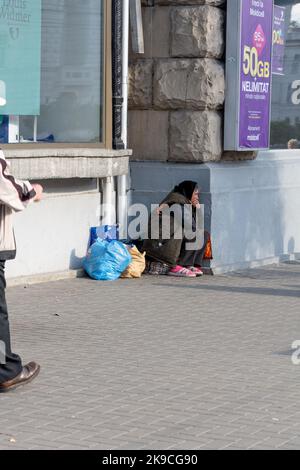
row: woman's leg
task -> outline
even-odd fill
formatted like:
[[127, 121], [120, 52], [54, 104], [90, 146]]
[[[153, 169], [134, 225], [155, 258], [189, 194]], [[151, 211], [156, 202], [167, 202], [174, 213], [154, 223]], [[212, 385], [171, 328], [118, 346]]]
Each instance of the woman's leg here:
[[181, 251], [180, 255], [178, 259], [178, 265], [185, 267], [195, 266], [195, 260], [196, 262], [197, 254], [198, 252], [194, 250], [186, 250], [186, 245], [185, 240], [182, 245]]
[[21, 373], [22, 369], [22, 363], [20, 357], [12, 353], [11, 348], [10, 332], [7, 306], [6, 302], [5, 293], [6, 284], [4, 271], [5, 267], [5, 262], [0, 260], [0, 384], [15, 378]]
[[178, 261], [178, 264], [185, 267], [196, 266], [202, 266], [203, 260], [204, 255], [207, 242], [208, 242], [209, 236], [208, 232], [205, 232], [204, 237], [204, 243], [202, 248], [198, 250], [187, 250], [186, 248], [186, 243], [190, 243], [194, 242], [188, 241], [184, 239], [182, 244], [181, 251]]

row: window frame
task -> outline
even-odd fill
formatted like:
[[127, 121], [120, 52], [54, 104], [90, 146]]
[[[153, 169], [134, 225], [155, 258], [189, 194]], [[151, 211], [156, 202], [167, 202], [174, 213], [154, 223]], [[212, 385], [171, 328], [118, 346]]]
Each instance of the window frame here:
[[22, 143], [2, 144], [1, 147], [4, 150], [26, 150], [35, 149], [76, 148], [81, 149], [85, 148], [98, 149], [112, 149], [112, 67], [112, 52], [111, 48], [112, 36], [112, 0], [104, 0], [103, 12], [104, 22], [104, 33], [103, 46], [102, 50], [104, 55], [103, 62], [103, 69], [104, 69], [102, 85], [103, 107], [102, 111], [103, 115], [101, 120], [102, 128], [100, 131], [102, 134], [102, 141], [91, 143], [76, 143], [72, 142], [60, 143], [59, 142], [49, 143], [38, 142], [34, 143]]

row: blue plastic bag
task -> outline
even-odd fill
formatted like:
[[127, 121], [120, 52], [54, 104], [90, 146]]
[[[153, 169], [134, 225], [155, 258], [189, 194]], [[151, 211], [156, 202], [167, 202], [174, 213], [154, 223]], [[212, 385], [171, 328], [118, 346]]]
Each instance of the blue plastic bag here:
[[119, 240], [119, 225], [103, 225], [99, 227], [92, 227], [90, 230], [90, 246], [99, 238], [103, 240], [111, 241], [114, 240]]
[[88, 275], [93, 279], [98, 280], [110, 280], [110, 281], [118, 279], [120, 276], [130, 264], [132, 258], [128, 250], [124, 244], [116, 240], [109, 242], [98, 238], [95, 243], [91, 246], [83, 263], [83, 266]]

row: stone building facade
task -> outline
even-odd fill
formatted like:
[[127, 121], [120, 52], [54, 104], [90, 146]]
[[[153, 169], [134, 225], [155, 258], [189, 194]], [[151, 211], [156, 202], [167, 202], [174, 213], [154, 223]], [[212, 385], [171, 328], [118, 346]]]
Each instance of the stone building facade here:
[[129, 137], [130, 147], [134, 149], [134, 160], [151, 160], [175, 162], [204, 162], [237, 159], [252, 159], [256, 155], [251, 152], [223, 152], [223, 114], [225, 95], [225, 55], [226, 4], [225, 0], [171, 1], [144, 1], [143, 11], [145, 34], [145, 53], [142, 57], [132, 54], [130, 58], [129, 105]]
[[[132, 201], [147, 204], [158, 203], [173, 186], [184, 179], [195, 179], [201, 188], [201, 200], [205, 207], [205, 228], [213, 235], [214, 261], [205, 266], [215, 273], [275, 262], [281, 259], [296, 259], [300, 253], [300, 150], [285, 150], [272, 145], [272, 150], [264, 152], [224, 152], [223, 139], [225, 91], [227, 85], [225, 78], [226, 26], [226, 0], [145, 0], [142, 2], [145, 39], [145, 54], [141, 56], [130, 54], [129, 145], [132, 150], [130, 194]], [[295, 28], [300, 2], [292, 0], [275, 0], [275, 4], [286, 7], [286, 26]]]
[[176, 162], [196, 162], [219, 161], [222, 157], [222, 118], [225, 90], [224, 61], [224, 50], [225, 20], [224, 1], [177, 1], [155, 0], [143, 2], [143, 11], [145, 34], [145, 53], [142, 58], [132, 55], [130, 61], [129, 144], [134, 151], [134, 159]]

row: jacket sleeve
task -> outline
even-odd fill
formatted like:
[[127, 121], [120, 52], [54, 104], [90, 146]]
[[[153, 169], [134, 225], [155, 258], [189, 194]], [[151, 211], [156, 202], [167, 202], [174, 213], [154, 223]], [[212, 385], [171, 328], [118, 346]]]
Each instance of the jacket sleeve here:
[[12, 176], [9, 171], [9, 165], [5, 159], [3, 152], [0, 149], [0, 203], [5, 205], [9, 207], [13, 210], [17, 212], [22, 211], [35, 196], [36, 195], [35, 191], [30, 183], [26, 181], [21, 181]]

